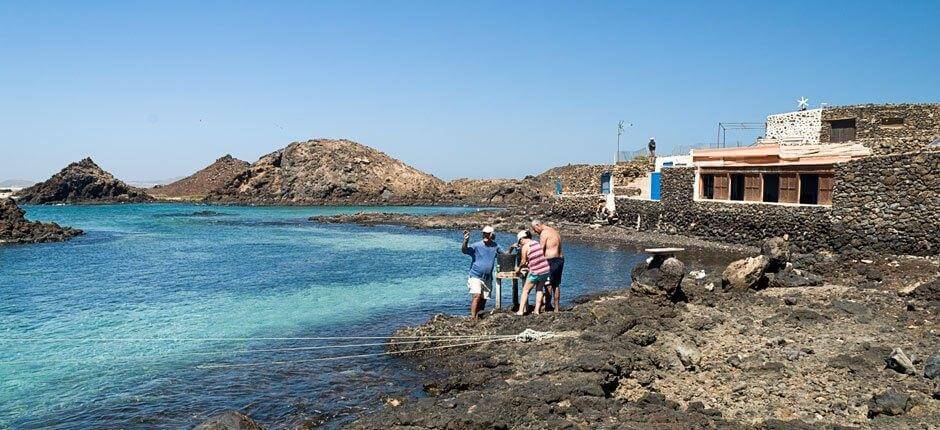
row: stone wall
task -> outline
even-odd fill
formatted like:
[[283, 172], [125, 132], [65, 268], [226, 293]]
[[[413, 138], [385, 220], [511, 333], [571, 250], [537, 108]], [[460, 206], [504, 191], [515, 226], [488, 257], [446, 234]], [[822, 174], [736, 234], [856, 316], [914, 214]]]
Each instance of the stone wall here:
[[835, 187], [833, 191], [833, 229], [831, 242], [832, 248], [845, 252], [885, 252], [898, 254], [933, 255], [940, 253], [940, 166], [940, 152], [921, 152], [864, 158], [838, 165], [835, 172]]
[[767, 116], [766, 125], [766, 137], [785, 141], [789, 144], [818, 144], [822, 125], [822, 109], [813, 109], [811, 110], [799, 111]]
[[[662, 169], [662, 201], [617, 198], [617, 210], [624, 227], [635, 227], [639, 216], [640, 230], [685, 235], [722, 242], [756, 245], [766, 238], [788, 234], [794, 249], [805, 252], [828, 249], [849, 253], [879, 253], [925, 255], [938, 255], [940, 247], [940, 152], [916, 152], [904, 154], [869, 157], [837, 165], [835, 169], [835, 186], [832, 206], [773, 204], [703, 200], [693, 199], [694, 168], [675, 167]], [[600, 196], [555, 198], [547, 218], [589, 223], [594, 222]]]
[[[922, 150], [940, 137], [940, 104], [897, 104], [893, 105], [862, 105], [825, 108], [822, 112], [822, 126], [820, 130], [820, 143], [830, 143], [832, 129], [829, 121], [854, 118], [856, 122], [856, 141], [872, 149], [874, 155], [912, 152]], [[891, 119], [902, 119], [902, 124], [892, 124]]]

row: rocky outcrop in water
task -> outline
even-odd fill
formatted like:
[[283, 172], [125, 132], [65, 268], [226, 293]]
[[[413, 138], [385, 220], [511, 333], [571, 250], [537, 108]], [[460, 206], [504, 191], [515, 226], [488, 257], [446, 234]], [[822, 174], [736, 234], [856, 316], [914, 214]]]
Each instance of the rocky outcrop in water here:
[[11, 199], [0, 199], [0, 245], [7, 244], [18, 244], [65, 241], [82, 234], [82, 230], [65, 227], [61, 227], [55, 223], [30, 222], [26, 220], [24, 211]]
[[249, 417], [237, 411], [227, 411], [216, 415], [196, 426], [193, 430], [264, 430], [261, 426]]
[[47, 180], [20, 191], [16, 195], [17, 201], [22, 204], [83, 203], [136, 203], [153, 201], [152, 197], [142, 190], [128, 185], [102, 169], [90, 158], [86, 158], [80, 161], [70, 164]]
[[243, 173], [250, 167], [249, 163], [235, 158], [230, 155], [225, 155], [208, 166], [189, 176], [178, 181], [165, 185], [158, 185], [146, 191], [153, 196], [159, 198], [200, 198], [206, 196], [212, 191], [228, 184], [237, 176]]
[[433, 204], [438, 202], [444, 182], [433, 176], [418, 170], [377, 150], [349, 140], [316, 139], [303, 142], [294, 142], [284, 148], [262, 157], [230, 182], [209, 194], [207, 201], [226, 203], [283, 204]]

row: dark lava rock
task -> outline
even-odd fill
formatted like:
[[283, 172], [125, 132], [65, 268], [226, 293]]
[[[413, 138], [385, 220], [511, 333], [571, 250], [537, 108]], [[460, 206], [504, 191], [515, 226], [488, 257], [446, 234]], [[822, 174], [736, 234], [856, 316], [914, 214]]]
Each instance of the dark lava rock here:
[[910, 396], [896, 391], [887, 391], [872, 397], [868, 404], [868, 417], [873, 418], [879, 415], [889, 415], [893, 416], [905, 414], [912, 406]]
[[940, 378], [940, 355], [934, 355], [927, 359], [925, 366], [924, 372], [924, 376], [929, 379], [935, 379]]
[[664, 295], [668, 297], [678, 297], [681, 291], [680, 285], [685, 274], [685, 266], [682, 262], [675, 258], [664, 259], [659, 256], [654, 256], [649, 263], [642, 261], [635, 266], [631, 273], [632, 277], [631, 290], [637, 294], [656, 295]]
[[799, 269], [787, 268], [775, 273], [768, 273], [765, 275], [767, 279], [767, 286], [771, 288], [789, 288], [800, 287], [817, 286], [822, 284], [823, 280], [821, 276]]
[[102, 169], [88, 157], [78, 162], [70, 164], [48, 180], [25, 189], [16, 194], [19, 203], [30, 204], [75, 203], [130, 203], [149, 202], [155, 200], [141, 189], [129, 186]]
[[263, 430], [263, 428], [248, 416], [236, 411], [225, 411], [210, 418], [204, 422], [194, 427], [194, 430]]
[[769, 258], [768, 267], [767, 265], [766, 271], [771, 272], [776, 272], [786, 267], [786, 263], [790, 260], [790, 255], [789, 242], [781, 237], [774, 237], [765, 240], [761, 245], [761, 254]]
[[65, 241], [82, 234], [82, 230], [65, 227], [61, 227], [55, 223], [30, 222], [25, 219], [25, 212], [11, 199], [0, 199], [0, 244], [18, 244]]
[[929, 282], [923, 284], [914, 289], [910, 296], [916, 299], [927, 301], [940, 301], [940, 278], [937, 278]]

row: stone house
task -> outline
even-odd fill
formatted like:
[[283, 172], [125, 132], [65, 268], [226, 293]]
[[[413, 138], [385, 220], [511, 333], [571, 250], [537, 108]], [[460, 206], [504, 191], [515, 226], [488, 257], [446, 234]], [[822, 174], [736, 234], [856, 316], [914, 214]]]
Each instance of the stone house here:
[[766, 136], [749, 147], [706, 149], [692, 150], [693, 164], [696, 168], [694, 192], [696, 200], [716, 200], [781, 204], [831, 205], [835, 178], [834, 171], [837, 164], [872, 155], [883, 155], [923, 151], [940, 137], [940, 104], [868, 105], [829, 107], [767, 116]]
[[[641, 230], [692, 236], [734, 243], [757, 245], [765, 238], [789, 234], [792, 246], [803, 252], [826, 249], [849, 253], [883, 253], [934, 256], [940, 251], [940, 153], [936, 142], [940, 136], [940, 104], [928, 105], [867, 105], [818, 109], [768, 116], [766, 137], [750, 147], [693, 150], [693, 166], [662, 168], [661, 200], [616, 197], [616, 209], [622, 224]], [[596, 198], [554, 198], [548, 216], [573, 221], [594, 222]]]

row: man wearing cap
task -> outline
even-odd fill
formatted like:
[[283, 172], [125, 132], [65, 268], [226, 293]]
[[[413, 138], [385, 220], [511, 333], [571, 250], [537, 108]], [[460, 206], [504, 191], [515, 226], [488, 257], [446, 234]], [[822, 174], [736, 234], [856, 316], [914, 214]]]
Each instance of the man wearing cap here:
[[471, 318], [476, 319], [485, 306], [486, 301], [489, 297], [493, 281], [493, 272], [497, 254], [503, 251], [496, 242], [494, 228], [486, 225], [482, 230], [482, 240], [469, 244], [470, 232], [465, 230], [462, 246], [462, 252], [471, 257], [471, 263], [467, 285], [472, 298], [470, 306], [470, 312]]

